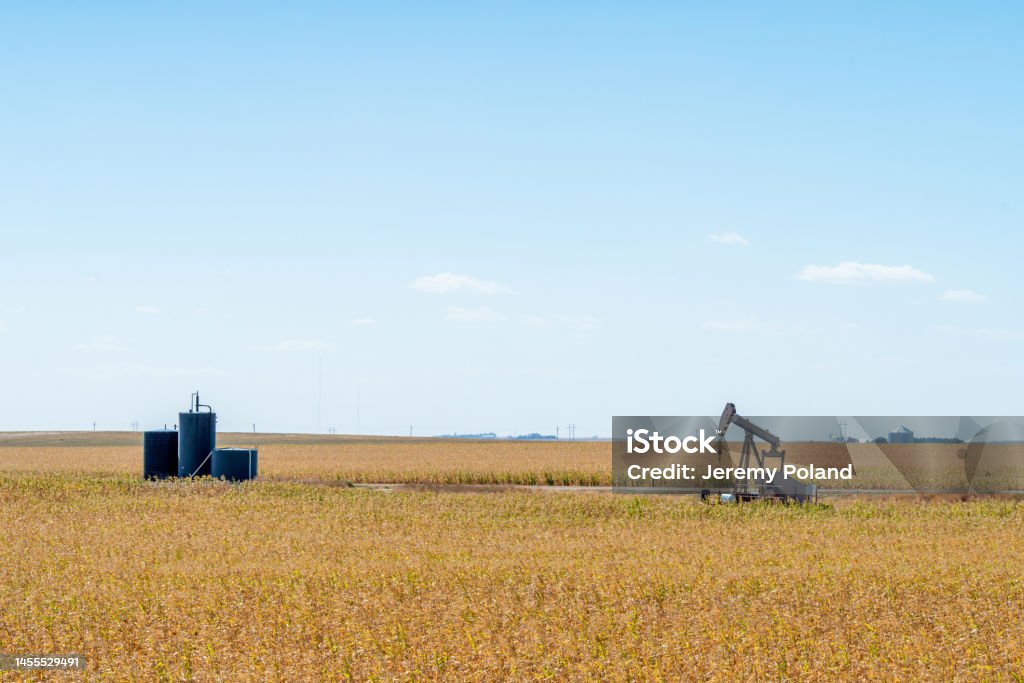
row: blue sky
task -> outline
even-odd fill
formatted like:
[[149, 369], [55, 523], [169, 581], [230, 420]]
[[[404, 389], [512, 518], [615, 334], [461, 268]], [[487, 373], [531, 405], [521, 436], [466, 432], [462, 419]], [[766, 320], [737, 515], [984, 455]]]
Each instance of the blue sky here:
[[121, 429], [164, 424], [198, 387], [219, 412], [222, 429], [382, 433], [549, 432], [575, 422], [578, 435], [609, 434], [612, 414], [716, 414], [727, 400], [749, 414], [1019, 414], [1022, 220], [1022, 9], [1009, 3], [963, 4], [649, 4], [452, 4], [68, 3], [0, 9], [0, 378], [0, 429]]

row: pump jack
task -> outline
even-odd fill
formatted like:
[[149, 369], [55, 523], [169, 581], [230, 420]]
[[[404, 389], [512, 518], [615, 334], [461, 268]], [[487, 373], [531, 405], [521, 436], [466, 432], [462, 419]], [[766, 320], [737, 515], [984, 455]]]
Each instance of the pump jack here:
[[[720, 460], [727, 447], [726, 433], [732, 424], [742, 428], [745, 434], [738, 467], [745, 472], [751, 468], [751, 455], [759, 468], [777, 468], [777, 475], [771, 484], [763, 478], [743, 478], [736, 481], [733, 492], [719, 494], [721, 502], [748, 502], [756, 500], [773, 500], [781, 502], [808, 502], [817, 500], [817, 486], [812, 484], [806, 484], [792, 477], [784, 477], [785, 450], [780, 449], [782, 439], [768, 430], [739, 415], [733, 403], [727, 403], [720, 419], [717, 431], [717, 451]], [[759, 451], [755, 442], [755, 437], [767, 443], [771, 448]], [[704, 490], [700, 496], [706, 501], [710, 496], [710, 491]], [[769, 464], [769, 458], [775, 461]]]

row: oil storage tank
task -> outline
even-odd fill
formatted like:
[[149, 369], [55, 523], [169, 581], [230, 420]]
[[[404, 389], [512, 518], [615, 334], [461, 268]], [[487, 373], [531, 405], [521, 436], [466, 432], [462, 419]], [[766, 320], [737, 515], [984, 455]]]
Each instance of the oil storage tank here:
[[257, 478], [258, 453], [256, 448], [215, 448], [212, 455], [212, 478], [222, 478], [232, 481], [243, 481]]
[[[216, 415], [210, 407], [199, 403], [198, 392], [194, 395], [194, 407], [188, 412], [179, 413], [178, 462], [178, 477], [202, 476], [211, 474], [211, 463], [216, 437]], [[204, 407], [208, 411], [201, 411]]]
[[178, 431], [164, 429], [143, 432], [143, 478], [148, 479], [161, 479], [178, 476]]

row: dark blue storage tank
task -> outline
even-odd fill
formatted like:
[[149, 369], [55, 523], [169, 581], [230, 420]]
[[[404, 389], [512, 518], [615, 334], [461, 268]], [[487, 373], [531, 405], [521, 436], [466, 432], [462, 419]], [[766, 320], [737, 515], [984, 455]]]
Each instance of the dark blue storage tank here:
[[258, 453], [256, 448], [249, 449], [241, 448], [218, 448], [213, 450], [212, 461], [212, 478], [222, 478], [232, 481], [243, 481], [257, 478]]
[[178, 432], [171, 430], [144, 431], [143, 440], [143, 475], [145, 479], [161, 479], [178, 476]]
[[179, 413], [178, 460], [177, 472], [179, 477], [205, 476], [211, 474], [211, 454], [215, 447], [216, 431], [216, 414], [212, 412], [191, 412]]

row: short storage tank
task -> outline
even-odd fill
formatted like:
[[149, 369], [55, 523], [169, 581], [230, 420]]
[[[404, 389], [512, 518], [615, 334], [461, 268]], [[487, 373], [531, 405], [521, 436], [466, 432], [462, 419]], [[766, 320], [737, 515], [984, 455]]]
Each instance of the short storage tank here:
[[215, 448], [212, 455], [212, 477], [216, 479], [223, 478], [230, 481], [245, 481], [257, 478], [258, 460], [258, 453], [256, 448]]

